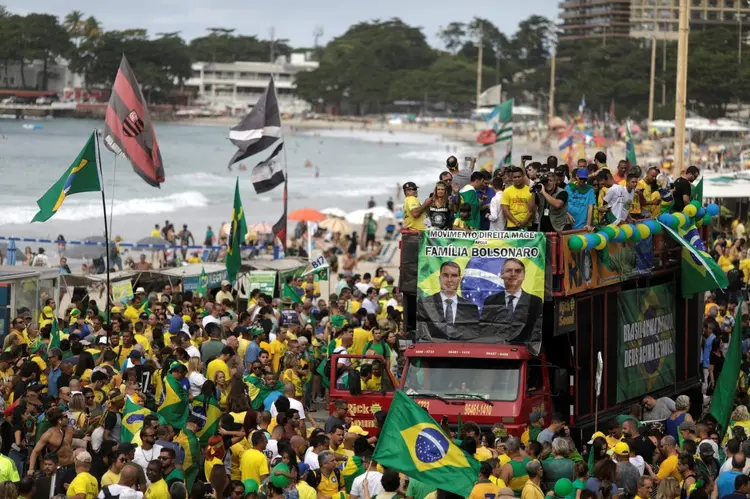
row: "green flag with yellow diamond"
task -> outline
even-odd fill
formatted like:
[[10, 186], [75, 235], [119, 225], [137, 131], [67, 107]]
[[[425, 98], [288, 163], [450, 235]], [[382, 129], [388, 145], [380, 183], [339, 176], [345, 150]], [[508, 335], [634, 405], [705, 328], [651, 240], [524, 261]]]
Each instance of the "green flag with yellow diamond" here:
[[438, 424], [426, 411], [401, 390], [395, 392], [393, 402], [389, 409], [385, 423], [381, 431], [373, 457], [382, 466], [391, 468], [425, 484], [468, 498], [477, 479], [480, 466], [479, 462], [459, 448], [443, 431]]
[[[470, 232], [431, 230], [422, 232], [417, 264], [417, 333], [419, 341], [479, 341], [491, 343], [525, 343], [535, 356], [539, 353], [541, 346], [542, 311], [545, 292], [546, 262], [546, 236], [541, 232], [479, 231]], [[483, 390], [488, 387], [480, 383], [478, 387]]]
[[239, 189], [239, 177], [237, 177], [234, 199], [234, 203], [232, 215], [231, 226], [228, 242], [226, 261], [227, 272], [229, 281], [235, 282], [237, 274], [241, 267], [241, 245], [245, 242], [247, 231], [247, 227]]
[[31, 222], [44, 222], [57, 213], [67, 196], [79, 193], [100, 191], [101, 188], [96, 158], [95, 135], [93, 132], [76, 159], [56, 182], [37, 202], [39, 210]]

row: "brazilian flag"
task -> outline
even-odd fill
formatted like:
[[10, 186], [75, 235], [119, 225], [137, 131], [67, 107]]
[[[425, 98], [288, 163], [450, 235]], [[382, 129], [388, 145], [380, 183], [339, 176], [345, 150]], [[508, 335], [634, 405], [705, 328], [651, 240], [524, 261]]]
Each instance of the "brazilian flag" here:
[[48, 351], [53, 348], [60, 348], [61, 340], [61, 333], [58, 322], [57, 318], [54, 318], [51, 322], [50, 340], [48, 347]]
[[182, 468], [186, 478], [186, 487], [189, 492], [197, 477], [199, 469], [200, 451], [200, 444], [197, 435], [187, 428], [183, 428], [182, 432], [173, 441], [181, 445], [185, 452], [185, 456]]
[[158, 416], [168, 424], [170, 424], [175, 428], [184, 428], [186, 423], [189, 412], [188, 403], [188, 394], [170, 372], [164, 379], [164, 397], [162, 402], [158, 408]]
[[202, 394], [193, 399], [191, 406], [191, 412], [204, 421], [202, 428], [198, 431], [197, 435], [201, 446], [206, 446], [210, 437], [217, 434], [220, 420], [222, 416], [222, 411], [215, 397], [210, 397], [206, 403], [204, 394]]
[[229, 235], [226, 260], [226, 265], [228, 280], [232, 282], [236, 282], [236, 276], [241, 267], [241, 245], [244, 244], [247, 232], [247, 227], [239, 189], [239, 177], [237, 177], [235, 191], [230, 233]]
[[354, 480], [366, 472], [361, 457], [357, 456], [353, 456], [348, 458], [345, 466], [342, 472], [342, 477], [344, 480], [347, 493], [351, 493]]
[[469, 496], [478, 476], [480, 464], [477, 460], [467, 454], [451, 441], [450, 437], [446, 435], [435, 420], [431, 418], [427, 412], [402, 391], [398, 390], [395, 394], [374, 453], [373, 459], [383, 466], [391, 468], [425, 484], [466, 497]]
[[250, 374], [249, 376], [245, 376], [244, 381], [248, 387], [251, 400], [251, 405], [253, 410], [263, 410], [263, 404], [266, 398], [274, 391], [278, 391], [283, 393], [284, 385], [283, 383], [277, 381], [275, 385], [271, 386], [266, 385], [263, 379], [257, 377]]
[[715, 384], [715, 388], [709, 412], [718, 422], [720, 436], [724, 435], [730, 426], [730, 417], [733, 410], [738, 377], [740, 373], [743, 355], [742, 338], [742, 315], [741, 310], [742, 300], [737, 307], [734, 329], [731, 335], [725, 361], [724, 366]]
[[39, 210], [31, 222], [43, 222], [55, 215], [68, 195], [86, 192], [93, 192], [101, 190], [96, 158], [96, 138], [93, 132], [76, 159], [56, 182], [37, 202]]
[[140, 432], [143, 426], [145, 417], [154, 413], [152, 411], [131, 401], [127, 396], [123, 412], [120, 441], [125, 442], [131, 442], [136, 445], [140, 445]]
[[681, 278], [682, 284], [681, 288], [683, 298], [692, 298], [695, 294], [716, 289], [725, 289], [728, 285], [727, 276], [715, 260], [707, 252], [694, 224], [686, 229], [679, 228], [676, 230], [660, 222], [665, 231], [670, 234], [673, 239], [682, 246]]

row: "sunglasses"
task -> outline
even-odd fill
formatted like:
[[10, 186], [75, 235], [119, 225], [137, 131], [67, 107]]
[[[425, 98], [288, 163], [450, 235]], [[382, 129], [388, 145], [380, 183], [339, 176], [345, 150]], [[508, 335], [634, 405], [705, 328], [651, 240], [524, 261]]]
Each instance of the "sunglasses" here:
[[86, 396], [85, 399], [88, 400], [94, 400], [95, 397], [93, 395], [91, 396]]
[[159, 460], [163, 461], [167, 461], [171, 459], [170, 457], [166, 456], [159, 456]]
[[118, 460], [118, 462], [126, 462], [126, 458], [122, 457], [119, 457]]

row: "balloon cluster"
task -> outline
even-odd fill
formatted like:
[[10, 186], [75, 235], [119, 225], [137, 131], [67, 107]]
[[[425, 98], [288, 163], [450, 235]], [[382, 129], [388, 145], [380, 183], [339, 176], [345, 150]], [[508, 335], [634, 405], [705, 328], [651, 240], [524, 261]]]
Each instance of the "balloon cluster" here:
[[711, 223], [711, 218], [719, 214], [719, 207], [715, 204], [710, 204], [704, 207], [697, 201], [691, 201], [682, 212], [666, 213], [659, 216], [657, 220], [649, 219], [635, 224], [607, 225], [595, 233], [573, 235], [568, 240], [568, 246], [571, 251], [581, 251], [604, 250], [609, 242], [623, 243], [628, 242], [637, 242], [662, 232], [662, 226], [659, 222], [673, 229], [690, 227], [694, 222], [697, 227]]

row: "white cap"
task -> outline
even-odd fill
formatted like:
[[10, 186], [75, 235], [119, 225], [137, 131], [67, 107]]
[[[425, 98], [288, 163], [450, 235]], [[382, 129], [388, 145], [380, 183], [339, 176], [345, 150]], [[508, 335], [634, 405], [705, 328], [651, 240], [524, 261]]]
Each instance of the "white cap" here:
[[226, 280], [222, 280], [221, 283], [221, 285], [222, 287], [231, 285], [230, 281]]
[[100, 344], [104, 344], [104, 345], [108, 344], [108, 339], [106, 336], [102, 336], [98, 339], [98, 343]]
[[135, 294], [146, 294], [146, 292], [144, 288], [143, 287], [139, 287], [135, 289]]
[[391, 292], [386, 288], [381, 288], [379, 291], [379, 296], [384, 296], [389, 294]]

